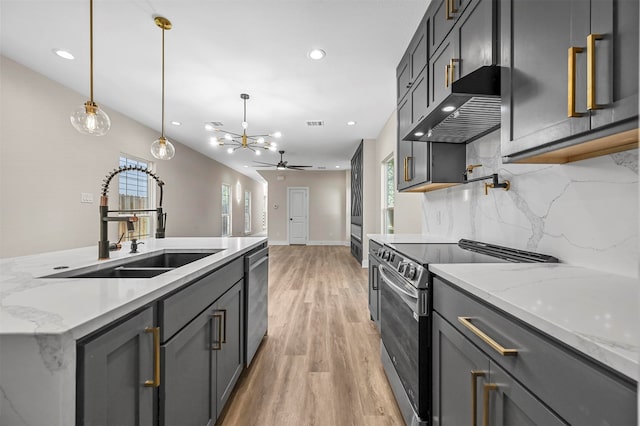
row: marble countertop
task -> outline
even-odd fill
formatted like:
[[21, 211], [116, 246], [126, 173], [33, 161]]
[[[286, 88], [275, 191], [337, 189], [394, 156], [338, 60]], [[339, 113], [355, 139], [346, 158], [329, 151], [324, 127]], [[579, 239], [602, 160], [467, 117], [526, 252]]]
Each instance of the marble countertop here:
[[474, 295], [592, 358], [633, 379], [638, 381], [640, 348], [639, 339], [639, 285], [637, 279], [591, 270], [585, 268], [559, 264], [439, 264], [429, 266], [430, 271]]
[[[230, 237], [226, 238], [174, 238], [145, 240], [145, 244], [139, 247], [140, 254], [129, 254], [129, 244], [125, 243], [122, 249], [111, 253], [109, 260], [97, 261], [97, 246], [12, 258], [0, 259], [0, 335], [27, 335], [72, 333], [73, 338], [78, 339], [175, 289], [187, 283], [198, 275], [212, 270], [247, 251], [259, 244], [267, 241], [267, 237]], [[224, 249], [217, 253], [155, 277], [142, 279], [56, 278], [40, 278], [58, 272], [54, 267], [67, 266], [69, 270], [95, 265], [105, 265], [109, 263], [117, 263], [122, 259], [170, 249], [174, 250], [189, 249]]]
[[442, 237], [433, 235], [413, 234], [367, 234], [366, 236], [370, 239], [382, 244], [405, 243], [413, 244], [428, 243], [457, 243], [457, 240], [453, 240], [449, 237]]

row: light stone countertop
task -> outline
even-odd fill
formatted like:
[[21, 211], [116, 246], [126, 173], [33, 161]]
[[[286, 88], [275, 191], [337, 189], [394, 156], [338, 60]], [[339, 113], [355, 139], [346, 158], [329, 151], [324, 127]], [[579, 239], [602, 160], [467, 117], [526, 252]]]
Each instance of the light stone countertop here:
[[516, 317], [548, 335], [611, 368], [637, 381], [638, 377], [640, 348], [639, 339], [640, 317], [638, 307], [638, 279], [562, 264], [434, 264], [429, 266], [430, 271], [492, 305]]
[[457, 243], [457, 240], [453, 240], [449, 237], [442, 237], [433, 235], [413, 234], [367, 234], [366, 236], [370, 239], [382, 244], [397, 244], [406, 243], [410, 244], [443, 243]]
[[[215, 269], [242, 255], [258, 245], [267, 241], [266, 237], [232, 237], [228, 238], [186, 238], [150, 239], [140, 246], [140, 254], [129, 255], [130, 244], [126, 243], [120, 251], [111, 252], [111, 260], [97, 261], [97, 246], [6, 259], [0, 259], [0, 425], [34, 425], [65, 426], [75, 424], [76, 402], [76, 352], [78, 339], [156, 300], [199, 276]], [[58, 278], [38, 278], [57, 272], [54, 267], [64, 265], [68, 270], [120, 262], [125, 258], [155, 252], [181, 250], [198, 251], [207, 249], [224, 249], [219, 252], [152, 278], [138, 279]]]

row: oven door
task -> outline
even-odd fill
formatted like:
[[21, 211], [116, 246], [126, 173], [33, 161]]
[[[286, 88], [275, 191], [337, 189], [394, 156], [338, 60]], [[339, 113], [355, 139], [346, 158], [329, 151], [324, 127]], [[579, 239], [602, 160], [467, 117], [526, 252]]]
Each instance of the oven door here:
[[[377, 268], [381, 279], [380, 286], [381, 336], [384, 347], [415, 414], [420, 418], [428, 418], [428, 393], [424, 376], [428, 367], [427, 349], [428, 323], [428, 316], [420, 315], [419, 300], [426, 295], [426, 290], [419, 290], [407, 283], [397, 272], [383, 264]], [[396, 400], [401, 398], [396, 394]]]

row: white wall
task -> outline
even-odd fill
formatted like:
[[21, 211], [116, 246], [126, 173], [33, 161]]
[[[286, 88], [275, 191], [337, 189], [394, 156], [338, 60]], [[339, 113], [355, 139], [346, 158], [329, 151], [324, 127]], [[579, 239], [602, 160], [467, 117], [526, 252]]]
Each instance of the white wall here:
[[[395, 109], [384, 126], [376, 140], [376, 154], [375, 181], [376, 185], [374, 193], [376, 198], [375, 205], [377, 210], [375, 213], [375, 227], [373, 233], [383, 233], [382, 212], [382, 162], [391, 155], [394, 155], [396, 170], [398, 165], [398, 161], [396, 149], [397, 137], [397, 117]], [[395, 196], [394, 217], [394, 233], [401, 234], [411, 233], [420, 234], [422, 230], [422, 198], [420, 193], [402, 193], [396, 192]], [[396, 175], [394, 179], [397, 179], [397, 172]]]
[[[346, 223], [346, 184], [345, 171], [332, 171], [260, 170], [259, 173], [268, 181], [268, 197], [269, 201], [268, 212], [268, 237], [271, 244], [287, 244], [288, 211], [287, 206], [287, 187], [309, 187], [309, 227], [308, 244], [312, 245], [325, 244], [346, 245], [348, 241]], [[278, 176], [282, 176], [282, 180], [278, 180]]]
[[[112, 129], [102, 138], [79, 134], [69, 123], [69, 113], [86, 101], [85, 97], [5, 57], [0, 57], [0, 211], [0, 258], [85, 246], [96, 245], [99, 238], [98, 211], [100, 188], [104, 177], [118, 165], [119, 154], [123, 153], [153, 161], [149, 151], [150, 144], [159, 136], [157, 132], [101, 104], [112, 120]], [[237, 183], [253, 192], [253, 229], [260, 233], [263, 185], [173, 140], [177, 155], [170, 161], [155, 161], [157, 174], [165, 182], [164, 209], [167, 214], [167, 237], [184, 236], [219, 236], [221, 232], [221, 183], [231, 183], [235, 191]], [[234, 199], [233, 220], [233, 235], [244, 235], [243, 206]], [[117, 177], [110, 184], [110, 208], [117, 209]], [[93, 194], [94, 204], [80, 204], [82, 192]], [[110, 240], [116, 239], [117, 225], [110, 224]]]
[[501, 180], [508, 179], [512, 185], [510, 190], [489, 190], [489, 195], [485, 197], [481, 181], [423, 194], [423, 227], [424, 233], [479, 240], [554, 255], [565, 263], [637, 277], [639, 256], [638, 239], [638, 149], [562, 165], [542, 165], [502, 164], [500, 153], [500, 133], [497, 131], [467, 145], [467, 164], [482, 163], [482, 168], [474, 170], [473, 176], [484, 176], [497, 171]]

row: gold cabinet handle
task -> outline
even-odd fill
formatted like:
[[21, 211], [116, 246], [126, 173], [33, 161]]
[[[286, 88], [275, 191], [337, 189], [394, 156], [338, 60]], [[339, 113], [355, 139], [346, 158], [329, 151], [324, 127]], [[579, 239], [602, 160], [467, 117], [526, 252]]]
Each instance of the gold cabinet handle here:
[[450, 0], [451, 2], [450, 9], [451, 13], [457, 13], [458, 11], [458, 10], [455, 6], [455, 0]]
[[490, 406], [489, 402], [490, 398], [490, 391], [498, 389], [498, 385], [494, 383], [484, 384], [483, 395], [483, 426], [489, 426], [490, 412]]
[[154, 351], [153, 368], [154, 371], [153, 376], [153, 380], [147, 380], [144, 382], [144, 386], [149, 387], [160, 387], [160, 327], [146, 327], [144, 331], [147, 333], [153, 333], [153, 339]]
[[452, 11], [452, 7], [451, 4], [452, 4], [451, 0], [445, 0], [445, 14], [446, 20], [452, 20], [453, 18], [452, 14], [451, 16]]
[[408, 176], [408, 157], [405, 157], [404, 160], [404, 181], [407, 182], [410, 180]]
[[450, 72], [451, 76], [450, 78], [450, 82], [453, 83], [455, 78], [455, 62], [459, 62], [459, 59], [454, 59], [453, 57], [450, 61]]
[[583, 48], [577, 47], [570, 47], [568, 50], [568, 117], [581, 117], [583, 114], [575, 111], [575, 104], [576, 82], [576, 55], [583, 52]]
[[223, 341], [221, 340], [223, 327], [222, 328], [223, 318], [223, 313], [219, 311], [218, 311], [214, 313], [210, 316], [215, 320], [216, 318], [218, 321], [218, 339], [217, 341], [212, 343], [211, 348], [211, 350], [221, 350]]
[[450, 64], [446, 64], [445, 67], [445, 88], [448, 88], [449, 86]]
[[226, 315], [227, 311], [225, 310], [221, 310], [222, 314], [223, 324], [222, 328], [223, 332], [222, 337], [222, 343], [224, 344], [228, 343], [226, 341], [226, 333], [227, 335], [226, 328]]
[[467, 328], [486, 343], [503, 356], [514, 356], [518, 354], [518, 349], [507, 349], [503, 347], [481, 330], [471, 323], [472, 317], [459, 316], [458, 318], [459, 322]]
[[602, 40], [602, 35], [598, 34], [589, 34], [587, 38], [587, 109], [589, 110], [600, 109], [601, 107], [597, 105], [596, 100], [595, 61], [595, 40]]
[[484, 377], [485, 373], [482, 371], [475, 371], [471, 370], [471, 384], [472, 406], [472, 418], [471, 425], [476, 426], [477, 424], [477, 377]]

